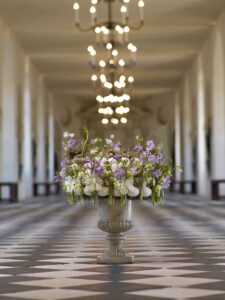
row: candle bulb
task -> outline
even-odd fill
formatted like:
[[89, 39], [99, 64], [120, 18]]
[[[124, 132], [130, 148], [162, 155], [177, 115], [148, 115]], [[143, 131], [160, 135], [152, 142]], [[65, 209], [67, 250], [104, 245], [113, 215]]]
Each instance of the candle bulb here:
[[122, 6], [121, 7], [122, 19], [122, 23], [125, 24], [126, 23], [126, 19], [127, 7], [124, 5]]
[[94, 46], [90, 46], [89, 45], [88, 50], [90, 54], [90, 61], [91, 65], [95, 66], [95, 60], [96, 52], [94, 48], [92, 47]]
[[100, 35], [101, 31], [100, 27], [96, 27], [95, 29], [96, 37], [96, 43], [99, 44], [100, 42]]
[[107, 43], [106, 47], [108, 51], [108, 59], [112, 58], [111, 57], [111, 50], [113, 46], [112, 47], [112, 43], [108, 42], [110, 43]]
[[140, 9], [140, 17], [141, 21], [144, 21], [144, 1], [142, 0], [140, 0], [138, 4], [138, 5]]
[[94, 26], [95, 25], [96, 17], [96, 10], [95, 6], [91, 6], [90, 10], [91, 16], [91, 25]]
[[119, 43], [122, 44], [123, 40], [123, 32], [124, 34], [123, 28], [118, 25], [117, 25], [118, 39]]
[[127, 26], [125, 26], [124, 29], [124, 38], [125, 42], [128, 42], [129, 38], [129, 34], [130, 28]]
[[79, 7], [80, 9], [79, 3], [75, 2], [73, 6], [73, 8], [75, 12], [75, 23], [78, 24], [79, 24]]
[[136, 57], [137, 47], [131, 43], [129, 44], [128, 45], [128, 49], [130, 50], [131, 54], [131, 61], [135, 62], [136, 61]]
[[95, 56], [93, 55], [91, 55], [91, 63], [94, 67], [95, 65]]

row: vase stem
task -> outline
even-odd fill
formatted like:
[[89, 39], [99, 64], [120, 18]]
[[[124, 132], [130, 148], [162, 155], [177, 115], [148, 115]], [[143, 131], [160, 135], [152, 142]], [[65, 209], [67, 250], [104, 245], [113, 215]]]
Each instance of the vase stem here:
[[109, 205], [105, 202], [101, 201], [100, 204], [100, 219], [98, 223], [98, 227], [102, 230], [108, 233], [107, 238], [109, 245], [109, 247], [105, 253], [97, 258], [97, 263], [102, 264], [115, 264], [134, 263], [134, 257], [128, 254], [123, 247], [124, 239], [125, 241], [124, 232], [130, 230], [133, 226], [133, 222], [131, 218], [131, 203], [127, 202], [122, 206], [118, 202], [113, 205]]

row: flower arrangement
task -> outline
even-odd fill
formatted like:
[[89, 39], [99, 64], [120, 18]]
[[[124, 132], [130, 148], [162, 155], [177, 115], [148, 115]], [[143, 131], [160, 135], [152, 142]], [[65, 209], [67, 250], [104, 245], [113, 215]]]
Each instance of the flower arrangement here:
[[80, 146], [76, 141], [73, 134], [65, 132], [63, 145], [65, 157], [61, 163], [61, 171], [57, 173], [56, 180], [62, 183], [64, 189], [68, 195], [69, 202], [73, 203], [77, 201], [82, 202], [84, 198], [88, 197], [93, 201], [99, 197], [106, 197], [111, 205], [118, 197], [122, 201], [126, 201], [126, 199], [136, 198], [141, 200], [151, 198], [152, 204], [159, 204], [163, 202], [164, 198], [164, 190], [169, 188], [172, 177], [172, 166], [171, 162], [165, 162], [162, 152], [162, 145], [157, 145], [151, 140], [144, 142], [143, 136], [136, 136], [137, 144], [133, 149], [127, 149], [119, 142], [115, 142], [113, 135], [104, 142], [99, 138], [89, 140], [89, 132], [85, 127], [84, 132], [84, 137]]

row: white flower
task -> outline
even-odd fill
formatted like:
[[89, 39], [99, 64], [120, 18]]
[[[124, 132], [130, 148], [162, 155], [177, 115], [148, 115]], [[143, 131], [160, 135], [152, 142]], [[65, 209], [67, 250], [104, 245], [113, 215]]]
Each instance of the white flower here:
[[122, 157], [121, 160], [128, 163], [130, 162], [130, 159], [126, 157]]
[[112, 144], [112, 140], [111, 139], [107, 139], [107, 137], [105, 140], [107, 145], [111, 145]]
[[104, 157], [103, 157], [100, 162], [101, 166], [102, 165], [106, 164], [104, 163], [107, 162], [107, 159]]
[[120, 166], [124, 166], [122, 165], [129, 166], [130, 164], [130, 159], [126, 157], [122, 157], [121, 159]]
[[65, 190], [67, 193], [73, 193], [73, 191], [75, 195], [79, 196], [81, 193], [81, 187], [79, 178], [74, 179], [70, 176], [66, 176], [64, 184]]
[[100, 178], [96, 178], [95, 181], [95, 189], [98, 193], [101, 189], [102, 191], [103, 185], [103, 180]]
[[118, 152], [121, 150], [121, 147], [116, 145], [114, 148], [115, 151]]
[[71, 176], [67, 176], [65, 179], [65, 184], [64, 182], [65, 186], [65, 189], [67, 193], [71, 193], [73, 192], [75, 187], [75, 183]]
[[68, 138], [69, 137], [69, 133], [67, 131], [65, 132], [64, 132], [63, 136], [64, 138]]
[[143, 183], [142, 192], [142, 196], [146, 198], [150, 197], [152, 193], [152, 191], [148, 186], [147, 188], [147, 183], [145, 182]]
[[70, 133], [66, 131], [65, 131], [63, 135], [64, 138], [73, 138], [74, 137], [74, 133]]
[[[91, 171], [88, 167], [85, 171], [84, 169], [84, 178], [88, 178], [87, 177], [91, 175]], [[85, 179], [84, 180], [85, 183]]]
[[105, 197], [108, 196], [109, 191], [108, 187], [101, 186], [98, 191], [99, 196]]
[[87, 196], [92, 196], [90, 195], [94, 192], [93, 187], [94, 186], [88, 185], [84, 187], [84, 194]]
[[132, 197], [134, 197], [138, 196], [139, 192], [139, 190], [135, 187], [133, 186], [133, 182], [134, 183], [132, 178], [128, 178], [130, 179], [123, 180], [119, 180], [115, 181], [115, 186], [114, 195], [118, 197], [124, 195], [128, 195]]
[[118, 168], [118, 164], [116, 160], [117, 159], [111, 158], [109, 158], [108, 161], [110, 164], [112, 171], [114, 171]]
[[85, 178], [84, 183], [85, 184], [84, 191], [85, 195], [89, 196], [96, 190], [95, 187], [96, 189], [95, 183], [95, 179], [92, 175], [91, 173], [89, 176]]
[[97, 177], [97, 178], [91, 175], [89, 177], [85, 178], [84, 183], [85, 184], [84, 191], [85, 195], [90, 196], [94, 192], [98, 192], [99, 195], [104, 197], [108, 195], [108, 188], [104, 186], [103, 185], [103, 181], [102, 179]]
[[90, 151], [90, 155], [91, 153], [92, 155], [96, 153], [98, 150], [96, 149], [91, 149]]
[[121, 195], [120, 191], [117, 189], [115, 189], [114, 192], [114, 196], [116, 197], [120, 197]]
[[136, 165], [137, 163], [137, 166], [140, 162], [140, 159], [138, 158], [134, 158], [134, 160], [133, 160]]
[[115, 172], [118, 168], [118, 164], [117, 163], [113, 163], [111, 166], [112, 171]]
[[125, 185], [127, 189], [127, 194], [131, 197], [137, 197], [139, 194], [139, 189], [137, 188], [132, 184], [134, 184], [134, 180], [133, 178], [129, 178], [125, 181]]

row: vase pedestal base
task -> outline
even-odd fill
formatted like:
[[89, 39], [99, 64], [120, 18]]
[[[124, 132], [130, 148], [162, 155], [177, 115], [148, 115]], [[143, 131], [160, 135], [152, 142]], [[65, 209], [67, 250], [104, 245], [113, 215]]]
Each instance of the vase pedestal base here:
[[108, 256], [103, 254], [102, 256], [98, 256], [97, 259], [97, 264], [130, 264], [134, 263], [134, 256], [128, 256], [130, 255], [124, 256]]
[[97, 263], [100, 264], [129, 264], [134, 263], [134, 256], [129, 255], [124, 249], [123, 246], [124, 237], [123, 233], [109, 233], [107, 239], [109, 242], [109, 249], [104, 253], [100, 256], [97, 257]]

